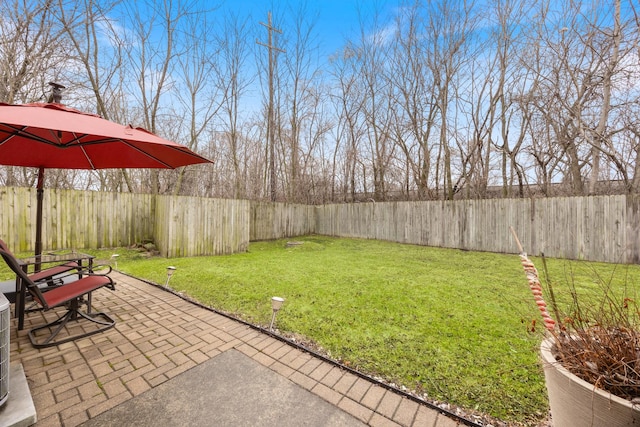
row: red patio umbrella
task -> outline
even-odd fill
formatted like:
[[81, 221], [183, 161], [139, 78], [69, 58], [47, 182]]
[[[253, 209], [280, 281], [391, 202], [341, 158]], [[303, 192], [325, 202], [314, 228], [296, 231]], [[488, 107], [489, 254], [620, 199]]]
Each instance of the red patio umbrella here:
[[38, 103], [15, 105], [0, 103], [0, 164], [7, 165], [39, 168], [37, 188], [36, 235], [35, 252], [38, 256], [42, 250], [42, 197], [44, 173], [45, 168], [83, 169], [130, 168], [156, 168], [173, 169], [185, 165], [211, 162], [209, 160], [193, 152], [184, 146], [157, 136], [141, 128], [121, 125], [104, 119], [97, 115], [86, 113], [55, 103]]

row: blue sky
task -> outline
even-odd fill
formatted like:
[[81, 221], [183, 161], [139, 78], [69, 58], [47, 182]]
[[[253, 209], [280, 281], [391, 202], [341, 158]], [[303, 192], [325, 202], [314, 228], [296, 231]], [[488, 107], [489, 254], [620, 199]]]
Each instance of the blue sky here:
[[[252, 19], [256, 21], [256, 26], [260, 22], [266, 22], [268, 12], [273, 10], [274, 16], [278, 12], [296, 10], [305, 3], [311, 15], [319, 14], [315, 32], [324, 55], [329, 55], [342, 47], [346, 39], [357, 37], [360, 30], [359, 11], [367, 15], [377, 8], [385, 13], [391, 12], [397, 5], [398, 1], [388, 0], [334, 0], [302, 1], [298, 0], [282, 1], [248, 0], [221, 0], [221, 10], [233, 10], [241, 15], [251, 15]], [[279, 25], [282, 31], [288, 30]], [[266, 40], [266, 29], [263, 34]]]

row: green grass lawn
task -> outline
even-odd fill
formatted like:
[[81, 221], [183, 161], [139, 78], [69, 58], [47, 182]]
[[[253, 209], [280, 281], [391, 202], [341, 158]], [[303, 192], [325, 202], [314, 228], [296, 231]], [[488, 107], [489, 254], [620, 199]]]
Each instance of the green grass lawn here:
[[[100, 258], [108, 259], [112, 253], [120, 253], [118, 268], [124, 272], [162, 284], [166, 281], [166, 266], [173, 265], [178, 268], [169, 286], [205, 304], [256, 324], [268, 326], [271, 317], [270, 298], [275, 295], [287, 299], [277, 318], [277, 327], [283, 334], [295, 334], [313, 341], [332, 357], [351, 367], [427, 395], [431, 398], [485, 413], [511, 423], [534, 424], [546, 416], [547, 404], [543, 375], [539, 364], [537, 348], [542, 338], [541, 330], [531, 334], [527, 329], [533, 319], [540, 319], [517, 256], [424, 247], [376, 241], [310, 236], [294, 239], [305, 244], [286, 248], [286, 240], [252, 243], [247, 253], [226, 256], [171, 259], [143, 258], [137, 253], [125, 250], [93, 252]], [[590, 293], [597, 287], [593, 278], [592, 263], [571, 263], [576, 288]], [[615, 271], [621, 278], [618, 283], [635, 283], [639, 275], [638, 268], [597, 264], [605, 277]], [[567, 261], [548, 260], [552, 278], [563, 279], [567, 273]], [[570, 299], [559, 282], [555, 288], [562, 305]], [[534, 258], [538, 268], [542, 270], [540, 261]]]
[[526, 324], [537, 315], [517, 256], [438, 249], [368, 240], [342, 239], [314, 236], [297, 239], [304, 245], [285, 248], [286, 240], [251, 243], [249, 253], [228, 256], [136, 261], [119, 260], [119, 269], [161, 284], [166, 280], [165, 269], [169, 263], [178, 268], [170, 283], [172, 287], [202, 302], [256, 324], [268, 325], [271, 316], [270, 297], [283, 296], [287, 301], [277, 317], [277, 326], [282, 332], [299, 334], [317, 343], [332, 357], [352, 367], [446, 402], [477, 410], [508, 421], [530, 422], [545, 416], [547, 404], [543, 376], [538, 364], [537, 347], [542, 335], [528, 333]]

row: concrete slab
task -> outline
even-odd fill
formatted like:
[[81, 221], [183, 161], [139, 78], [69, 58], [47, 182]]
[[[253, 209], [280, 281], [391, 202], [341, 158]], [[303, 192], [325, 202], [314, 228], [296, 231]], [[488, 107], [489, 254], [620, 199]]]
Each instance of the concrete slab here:
[[234, 349], [227, 351], [152, 389], [84, 423], [83, 427], [97, 427], [134, 425], [138, 427], [166, 425], [177, 426], [276, 426], [280, 427], [309, 426], [334, 426], [339, 427], [364, 426], [360, 421], [338, 408]]
[[7, 427], [27, 427], [36, 423], [37, 419], [35, 407], [31, 395], [22, 364], [15, 363], [10, 365], [9, 389], [9, 393], [7, 401], [0, 409], [0, 426]]

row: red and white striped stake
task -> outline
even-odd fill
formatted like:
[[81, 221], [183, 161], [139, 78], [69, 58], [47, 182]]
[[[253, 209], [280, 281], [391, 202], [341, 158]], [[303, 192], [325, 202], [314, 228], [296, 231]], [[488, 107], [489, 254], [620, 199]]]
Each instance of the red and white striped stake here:
[[518, 246], [520, 252], [519, 256], [531, 290], [533, 294], [536, 303], [543, 319], [545, 326], [549, 331], [553, 332], [555, 327], [556, 323], [547, 310], [547, 305], [543, 297], [541, 284], [539, 278], [538, 272], [533, 263], [527, 256], [512, 226], [510, 229]]

